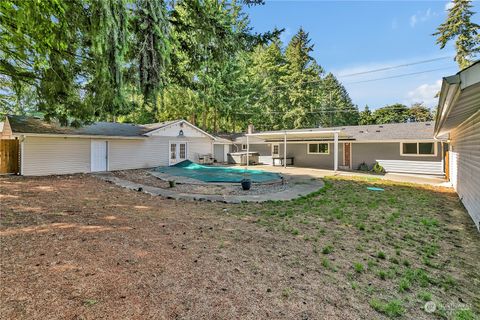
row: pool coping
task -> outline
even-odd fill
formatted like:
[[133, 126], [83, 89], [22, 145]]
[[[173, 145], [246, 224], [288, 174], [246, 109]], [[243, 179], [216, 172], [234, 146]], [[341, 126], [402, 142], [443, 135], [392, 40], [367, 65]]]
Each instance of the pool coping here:
[[[181, 176], [173, 175], [161, 172], [155, 171], [154, 169], [148, 171], [149, 174], [155, 177], [165, 181], [175, 181], [175, 183], [180, 184], [204, 185], [230, 186], [234, 184], [238, 184], [241, 182], [207, 182], [200, 180], [192, 178]], [[257, 185], [269, 185], [281, 183], [283, 182], [283, 175], [279, 174], [279, 179], [272, 180], [264, 182], [253, 182]]]
[[244, 202], [253, 202], [258, 203], [272, 201], [289, 201], [312, 193], [324, 187], [324, 182], [320, 179], [302, 179], [299, 184], [300, 179], [293, 179], [288, 182], [293, 186], [285, 190], [270, 192], [270, 193], [251, 195], [223, 195], [201, 194], [184, 193], [175, 191], [175, 188], [167, 189], [145, 185], [105, 174], [93, 174], [97, 177], [102, 180], [116, 185], [125, 188], [135, 191], [142, 192], [155, 196], [161, 196], [170, 199], [192, 201], [199, 201], [218, 202], [232, 204], [236, 204]]

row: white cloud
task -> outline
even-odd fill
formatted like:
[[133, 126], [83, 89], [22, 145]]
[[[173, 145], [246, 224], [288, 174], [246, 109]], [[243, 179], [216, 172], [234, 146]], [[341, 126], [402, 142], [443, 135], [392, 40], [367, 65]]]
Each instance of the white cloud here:
[[415, 25], [417, 24], [417, 17], [416, 15], [412, 15], [410, 18], [410, 25], [412, 28], [416, 26]]
[[445, 11], [447, 11], [451, 9], [454, 5], [453, 1], [450, 1], [446, 3], [445, 6]]
[[407, 103], [411, 104], [417, 102], [422, 102], [429, 107], [435, 107], [438, 102], [438, 98], [435, 97], [438, 92], [440, 91], [442, 82], [441, 80], [437, 80], [437, 81], [431, 84], [425, 83], [408, 92], [407, 97]]
[[419, 22], [424, 22], [428, 20], [433, 17], [438, 15], [438, 13], [431, 10], [431, 8], [429, 8], [424, 12], [422, 12], [420, 11], [410, 17], [410, 25], [413, 29]]

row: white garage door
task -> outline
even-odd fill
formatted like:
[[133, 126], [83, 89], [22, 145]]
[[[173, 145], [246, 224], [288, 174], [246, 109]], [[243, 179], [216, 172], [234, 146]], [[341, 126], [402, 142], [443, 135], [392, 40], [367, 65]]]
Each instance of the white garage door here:
[[108, 142], [103, 140], [91, 140], [91, 170], [92, 172], [96, 172], [107, 171], [107, 150]]

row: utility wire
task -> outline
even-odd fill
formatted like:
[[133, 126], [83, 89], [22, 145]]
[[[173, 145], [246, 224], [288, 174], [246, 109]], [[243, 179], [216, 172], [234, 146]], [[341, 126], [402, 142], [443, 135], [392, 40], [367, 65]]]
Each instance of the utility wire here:
[[442, 57], [426, 60], [419, 61], [393, 66], [376, 69], [360, 72], [342, 75], [340, 73], [337, 77], [342, 78], [354, 76], [366, 74], [379, 72], [384, 71], [391, 70], [404, 67], [416, 65], [426, 63], [442, 60], [446, 59], [450, 59], [453, 58], [449, 56], [446, 56]]
[[377, 81], [382, 80], [398, 78], [421, 74], [433, 72], [443, 70], [454, 68], [456, 67], [451, 66], [453, 67], [446, 67], [434, 69], [426, 70], [418, 72], [409, 73], [386, 77], [371, 79], [345, 83], [345, 85], [355, 84], [362, 83]]

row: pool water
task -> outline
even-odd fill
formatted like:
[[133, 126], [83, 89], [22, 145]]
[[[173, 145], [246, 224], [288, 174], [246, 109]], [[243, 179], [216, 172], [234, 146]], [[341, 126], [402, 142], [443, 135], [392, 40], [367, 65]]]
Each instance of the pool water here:
[[213, 166], [206, 166], [194, 163], [188, 160], [186, 160], [170, 167], [159, 167], [155, 168], [155, 171], [175, 176], [181, 176], [195, 179], [207, 182], [225, 182], [230, 183], [241, 182], [245, 177], [256, 183], [272, 182], [281, 179], [281, 176], [277, 173], [268, 172], [260, 170], [249, 170], [241, 168], [237, 168]]

